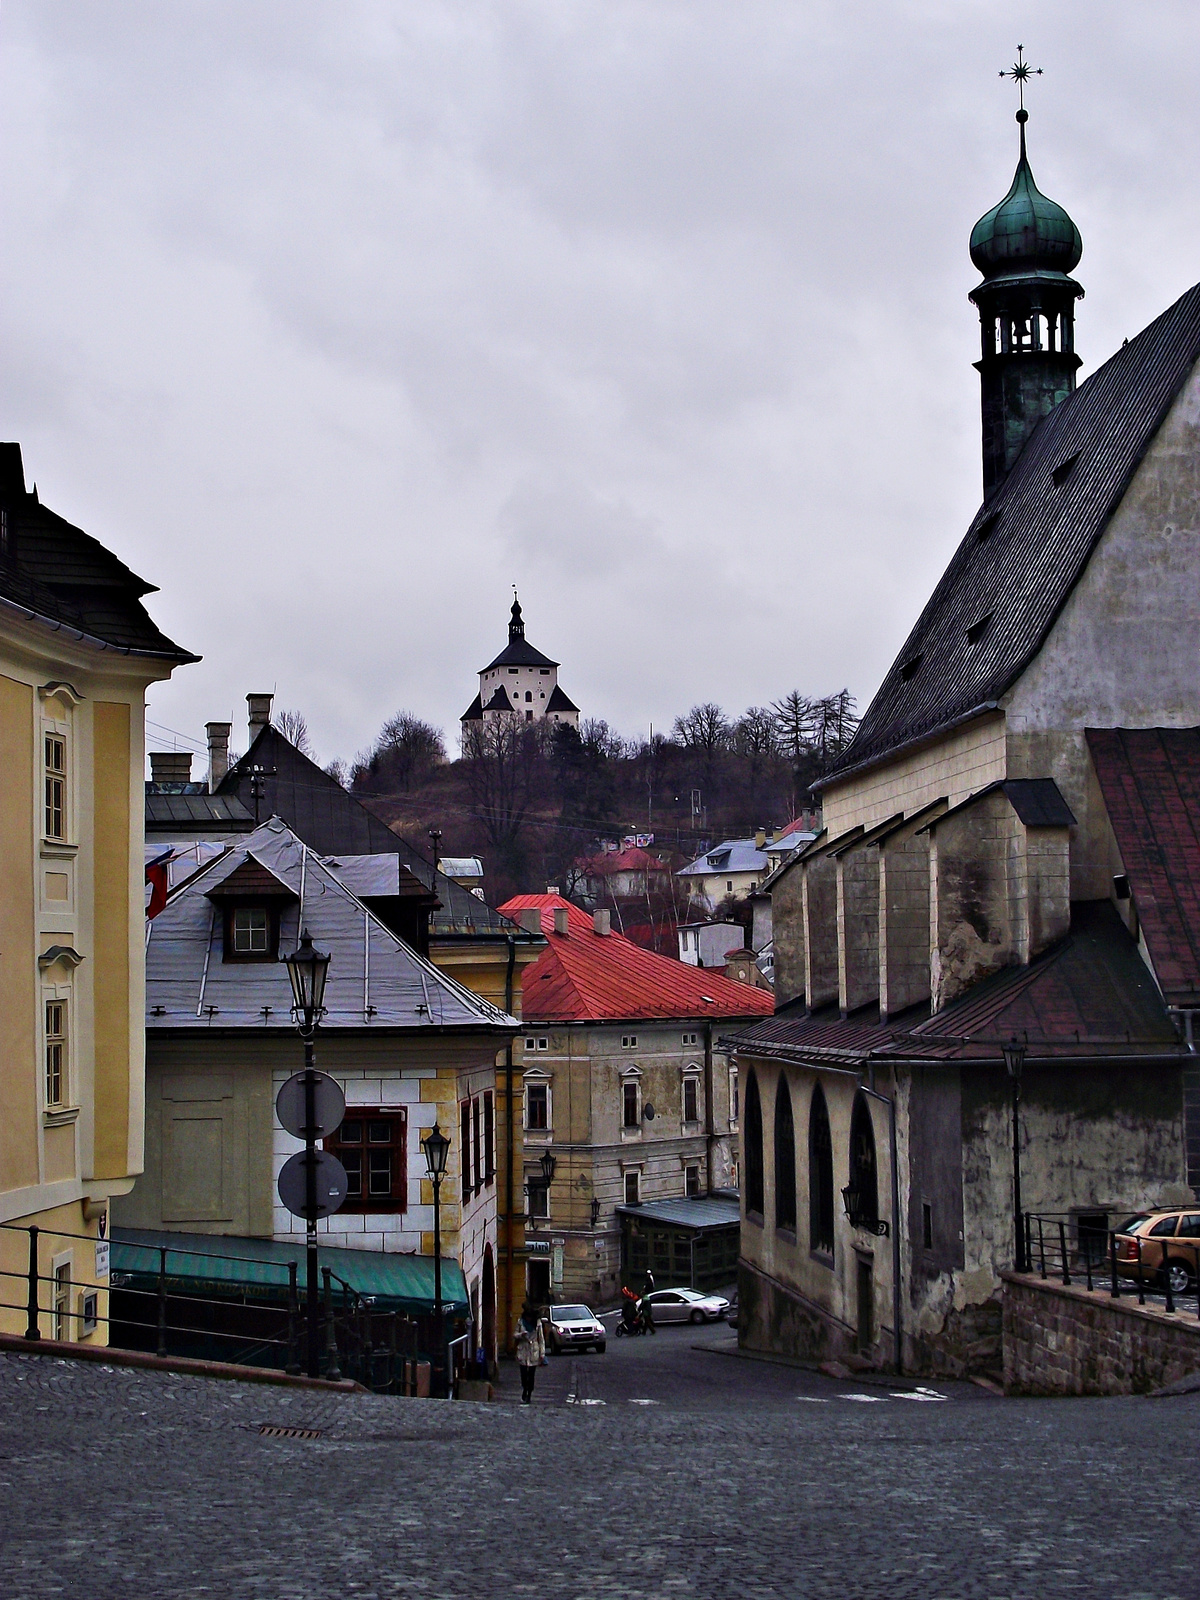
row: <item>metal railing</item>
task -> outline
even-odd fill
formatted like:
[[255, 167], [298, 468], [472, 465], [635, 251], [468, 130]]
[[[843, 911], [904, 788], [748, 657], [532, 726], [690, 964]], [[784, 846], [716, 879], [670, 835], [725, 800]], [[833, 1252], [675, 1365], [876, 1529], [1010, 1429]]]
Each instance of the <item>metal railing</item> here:
[[[111, 1270], [108, 1313], [100, 1312], [100, 1293], [106, 1285], [40, 1269], [40, 1244], [47, 1238], [79, 1241], [95, 1247], [95, 1236], [4, 1222], [0, 1229], [28, 1236], [27, 1268], [20, 1272], [0, 1268], [0, 1308], [25, 1313], [25, 1338], [32, 1343], [42, 1339], [41, 1319], [52, 1318], [52, 1337], [73, 1341], [103, 1324], [108, 1326], [112, 1347], [271, 1368], [298, 1376], [307, 1322], [299, 1290], [298, 1261], [272, 1262], [214, 1251], [201, 1252], [169, 1246], [132, 1246], [158, 1255], [155, 1272]], [[328, 1267], [324, 1267], [319, 1312], [325, 1378], [351, 1378], [378, 1393], [416, 1395], [423, 1356], [418, 1321], [399, 1312], [381, 1310]], [[168, 1258], [173, 1256], [255, 1267], [280, 1274], [277, 1280], [251, 1285], [235, 1277], [213, 1278], [214, 1293], [187, 1293], [186, 1280], [169, 1273]], [[87, 1313], [78, 1308], [81, 1294], [97, 1296]], [[138, 1287], [136, 1279], [153, 1277], [153, 1287]], [[219, 1356], [211, 1356], [212, 1341], [221, 1341]], [[249, 1300], [250, 1287], [266, 1291]], [[112, 1339], [114, 1328], [125, 1342]]]
[[[1023, 1215], [1025, 1258], [1030, 1274], [1093, 1290], [1106, 1289], [1112, 1299], [1136, 1295], [1139, 1305], [1145, 1305], [1148, 1283], [1151, 1293], [1161, 1292], [1168, 1314], [1182, 1313], [1184, 1298], [1196, 1300], [1195, 1314], [1200, 1321], [1200, 1240], [1168, 1236], [1148, 1240], [1141, 1234], [1087, 1225], [1087, 1213], [1027, 1213]], [[1174, 1261], [1184, 1268], [1191, 1283], [1182, 1293], [1173, 1286], [1170, 1266]], [[1128, 1256], [1119, 1254], [1117, 1239], [1133, 1239], [1134, 1253]]]

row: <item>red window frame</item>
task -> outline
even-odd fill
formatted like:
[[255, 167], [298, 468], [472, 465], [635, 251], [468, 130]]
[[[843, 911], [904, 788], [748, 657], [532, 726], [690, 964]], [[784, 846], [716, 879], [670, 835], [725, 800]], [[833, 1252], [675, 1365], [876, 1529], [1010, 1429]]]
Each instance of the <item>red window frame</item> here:
[[[336, 1155], [346, 1169], [351, 1182], [351, 1190], [341, 1210], [359, 1214], [398, 1214], [407, 1210], [407, 1115], [404, 1110], [354, 1106], [347, 1108], [347, 1115], [338, 1131], [323, 1141], [325, 1149]], [[372, 1187], [382, 1181], [381, 1158], [386, 1154], [389, 1159], [387, 1193]], [[385, 1122], [389, 1126], [387, 1139], [378, 1136]]]

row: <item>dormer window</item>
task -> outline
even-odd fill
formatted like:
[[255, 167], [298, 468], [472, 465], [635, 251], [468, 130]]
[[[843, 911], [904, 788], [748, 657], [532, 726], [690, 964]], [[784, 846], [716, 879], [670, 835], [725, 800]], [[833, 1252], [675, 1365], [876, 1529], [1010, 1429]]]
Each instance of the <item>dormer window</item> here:
[[269, 947], [270, 927], [270, 916], [266, 907], [235, 907], [231, 915], [232, 948], [235, 954], [244, 956], [267, 955]]

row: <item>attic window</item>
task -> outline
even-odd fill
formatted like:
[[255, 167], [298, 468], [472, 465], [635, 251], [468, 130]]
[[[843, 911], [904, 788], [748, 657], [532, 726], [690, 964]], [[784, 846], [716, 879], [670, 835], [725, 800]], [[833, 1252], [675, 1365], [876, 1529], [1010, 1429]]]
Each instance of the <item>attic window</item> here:
[[1000, 521], [1000, 511], [991, 513], [978, 528], [976, 538], [979, 543], [985, 542], [994, 532]]
[[911, 680], [919, 670], [923, 661], [923, 653], [917, 653], [901, 665], [899, 674], [902, 681], [907, 682]]
[[1054, 486], [1061, 486], [1067, 479], [1079, 458], [1080, 452], [1077, 451], [1062, 462], [1053, 470], [1052, 479]]
[[967, 639], [969, 644], [973, 645], [978, 643], [983, 638], [991, 623], [993, 612], [987, 612], [967, 629]]

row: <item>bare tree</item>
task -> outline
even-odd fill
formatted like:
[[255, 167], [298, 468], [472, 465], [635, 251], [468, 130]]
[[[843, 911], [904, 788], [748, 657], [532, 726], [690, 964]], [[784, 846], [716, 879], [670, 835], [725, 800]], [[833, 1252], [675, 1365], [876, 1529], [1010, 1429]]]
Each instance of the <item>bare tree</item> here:
[[728, 720], [720, 707], [711, 702], [693, 706], [686, 715], [676, 718], [672, 731], [672, 737], [678, 743], [710, 760], [729, 747], [731, 730]]
[[774, 715], [776, 736], [780, 750], [794, 766], [798, 766], [810, 753], [809, 736], [813, 702], [794, 688], [778, 702], [773, 703], [771, 709]]
[[845, 689], [812, 702], [810, 716], [810, 748], [821, 762], [829, 761], [842, 752], [851, 742], [860, 720], [857, 715], [855, 698]]
[[352, 776], [355, 788], [389, 792], [407, 791], [427, 780], [434, 770], [446, 762], [446, 750], [441, 730], [408, 712], [400, 712], [384, 724], [374, 745], [368, 754], [356, 758]]
[[324, 768], [327, 775], [331, 776], [341, 787], [349, 789], [350, 785], [350, 775], [345, 761], [340, 758], [336, 758]]
[[522, 831], [534, 800], [542, 795], [548, 779], [545, 748], [549, 735], [545, 724], [527, 724], [515, 713], [492, 714], [464, 727], [463, 752], [472, 808], [493, 848], [513, 875], [518, 877], [524, 855]]
[[314, 752], [309, 738], [306, 719], [302, 712], [296, 709], [283, 709], [275, 713], [272, 719], [277, 730], [302, 754], [312, 759]]
[[733, 729], [733, 742], [736, 752], [759, 766], [779, 753], [779, 743], [775, 716], [769, 708], [751, 706], [738, 720]]

